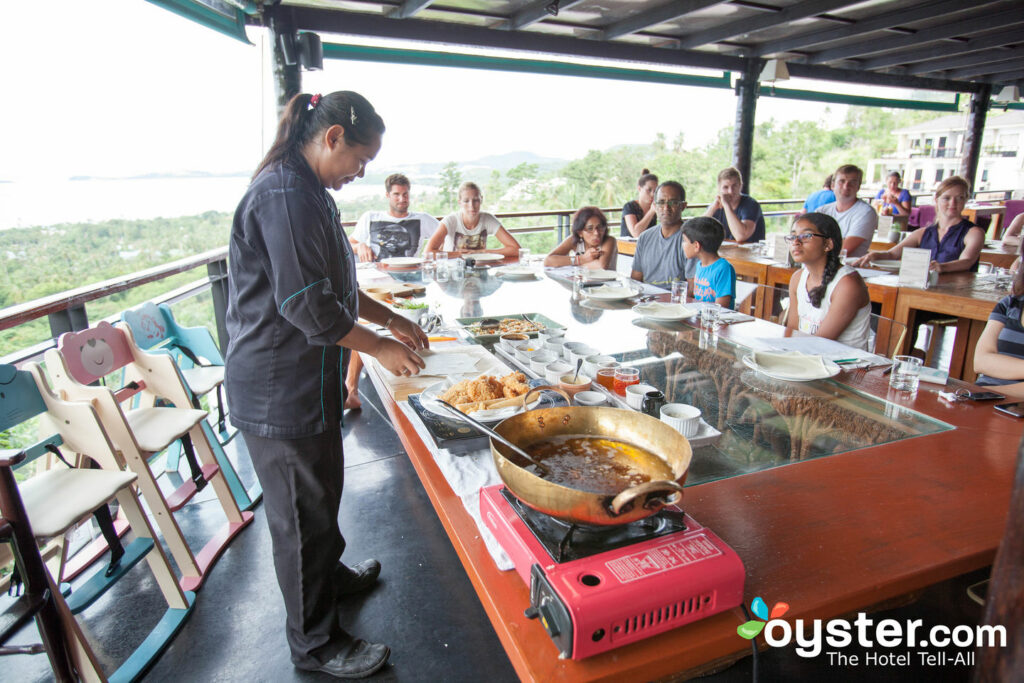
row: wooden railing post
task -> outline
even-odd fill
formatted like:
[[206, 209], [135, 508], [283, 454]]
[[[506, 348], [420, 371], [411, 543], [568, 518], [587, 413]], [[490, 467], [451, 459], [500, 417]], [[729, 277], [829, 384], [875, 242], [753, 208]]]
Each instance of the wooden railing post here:
[[210, 284], [219, 344], [222, 354], [226, 354], [227, 350], [228, 335], [225, 322], [228, 297], [227, 263], [226, 259], [211, 262], [207, 264], [207, 268]]

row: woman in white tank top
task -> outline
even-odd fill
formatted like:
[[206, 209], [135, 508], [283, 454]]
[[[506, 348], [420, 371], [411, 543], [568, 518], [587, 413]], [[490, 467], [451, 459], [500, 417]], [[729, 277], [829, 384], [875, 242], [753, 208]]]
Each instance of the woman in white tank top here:
[[866, 285], [855, 270], [840, 263], [839, 253], [842, 248], [842, 236], [839, 226], [832, 217], [819, 213], [809, 213], [795, 219], [788, 239], [794, 260], [803, 267], [792, 276], [790, 283], [790, 295], [791, 305], [787, 321], [787, 327], [818, 336], [829, 338], [859, 349], [868, 349], [870, 334], [870, 302]]

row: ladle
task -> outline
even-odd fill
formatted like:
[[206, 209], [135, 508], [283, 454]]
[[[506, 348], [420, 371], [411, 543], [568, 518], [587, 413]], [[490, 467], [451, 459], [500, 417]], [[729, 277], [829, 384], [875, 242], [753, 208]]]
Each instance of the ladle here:
[[457, 418], [473, 426], [480, 431], [486, 434], [497, 441], [503, 444], [534, 465], [544, 474], [549, 474], [550, 470], [545, 465], [538, 461], [519, 447], [504, 437], [475, 419], [467, 415], [446, 401], [438, 398], [436, 401], [443, 406]]

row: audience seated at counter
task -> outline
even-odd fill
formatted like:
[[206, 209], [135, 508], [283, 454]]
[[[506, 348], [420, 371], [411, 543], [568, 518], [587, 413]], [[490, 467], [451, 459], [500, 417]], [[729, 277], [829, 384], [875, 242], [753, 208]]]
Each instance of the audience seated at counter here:
[[698, 258], [686, 258], [682, 243], [682, 211], [686, 209], [685, 190], [681, 184], [675, 181], [666, 181], [657, 187], [655, 205], [658, 217], [658, 229], [645, 230], [637, 240], [631, 275], [633, 279], [668, 289], [674, 279], [690, 279], [695, 273], [700, 262]]
[[985, 241], [984, 231], [961, 216], [970, 191], [969, 183], [961, 176], [950, 176], [942, 181], [935, 190], [936, 224], [916, 229], [899, 243], [885, 251], [868, 253], [857, 262], [857, 266], [869, 266], [872, 261], [882, 259], [900, 259], [904, 247], [925, 248], [931, 251], [931, 268], [939, 272], [977, 271], [980, 253]]
[[836, 340], [854, 348], [867, 349], [869, 344], [871, 307], [867, 287], [860, 275], [852, 268], [841, 263], [840, 254], [843, 242], [841, 230], [835, 219], [823, 213], [813, 212], [796, 218], [786, 239], [795, 262], [802, 266], [790, 279], [790, 307], [786, 323], [787, 327], [818, 336]]
[[740, 243], [764, 240], [766, 231], [763, 213], [759, 203], [751, 197], [741, 192], [743, 181], [740, 173], [736, 168], [730, 167], [719, 172], [717, 179], [717, 195], [706, 211], [705, 216], [713, 218], [724, 226], [726, 239]]
[[695, 301], [713, 303], [729, 308], [735, 307], [736, 274], [734, 268], [727, 260], [719, 256], [718, 251], [724, 237], [724, 227], [715, 219], [703, 216], [690, 219], [682, 227], [684, 253], [688, 259], [697, 259], [700, 263], [696, 270], [693, 280], [693, 296]]
[[912, 197], [908, 190], [900, 187], [901, 179], [900, 173], [892, 170], [887, 177], [885, 187], [880, 189], [876, 195], [874, 203], [880, 215], [909, 215], [911, 210]]
[[822, 206], [833, 202], [837, 199], [833, 189], [834, 174], [830, 173], [824, 180], [823, 188], [811, 194], [805, 201], [802, 212], [805, 213], [815, 211]]
[[976, 346], [973, 364], [976, 372], [980, 373], [976, 382], [980, 385], [1000, 385], [1000, 391], [1024, 399], [1024, 326], [1021, 319], [1024, 314], [1024, 269], [1019, 268], [1015, 274], [1010, 294], [997, 303]]
[[637, 198], [626, 202], [622, 209], [620, 225], [620, 236], [627, 237], [638, 237], [644, 230], [657, 224], [657, 218], [654, 206], [654, 199], [659, 180], [657, 176], [651, 173], [645, 168], [641, 173], [637, 186]]
[[[460, 210], [445, 217], [425, 247], [425, 253], [444, 251], [453, 257], [482, 252], [497, 253], [507, 257], [517, 256], [521, 244], [501, 224], [493, 214], [481, 210], [482, 202], [482, 192], [475, 183], [467, 181], [460, 186], [458, 196]], [[502, 246], [496, 249], [487, 249], [488, 237], [494, 235]]]
[[843, 165], [835, 171], [833, 184], [836, 197], [836, 202], [823, 205], [818, 211], [834, 218], [839, 226], [843, 240], [842, 249], [846, 250], [849, 256], [857, 257], [865, 255], [868, 251], [878, 223], [878, 216], [872, 207], [857, 197], [863, 178], [863, 171], [855, 165]]
[[607, 218], [599, 208], [592, 206], [587, 206], [579, 209], [573, 217], [570, 235], [550, 252], [545, 259], [544, 265], [550, 267], [570, 265], [572, 255], [576, 255], [578, 265], [586, 268], [615, 270], [618, 252], [616, 238], [609, 234]]

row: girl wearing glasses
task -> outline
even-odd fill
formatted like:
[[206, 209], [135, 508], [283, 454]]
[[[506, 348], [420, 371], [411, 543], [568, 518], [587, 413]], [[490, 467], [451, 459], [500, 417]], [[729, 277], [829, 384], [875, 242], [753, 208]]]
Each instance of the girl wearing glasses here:
[[795, 262], [803, 267], [792, 275], [789, 287], [791, 303], [786, 323], [787, 327], [818, 336], [836, 340], [849, 346], [861, 349], [868, 349], [871, 310], [867, 287], [859, 274], [852, 268], [841, 264], [842, 233], [838, 224], [831, 216], [814, 212], [797, 217], [786, 239]]
[[544, 265], [550, 267], [570, 265], [571, 261], [570, 254], [577, 254], [579, 266], [593, 269], [615, 270], [617, 261], [617, 243], [615, 238], [609, 234], [607, 220], [602, 211], [595, 206], [587, 206], [578, 210], [574, 216], [570, 235], [546, 256]]

